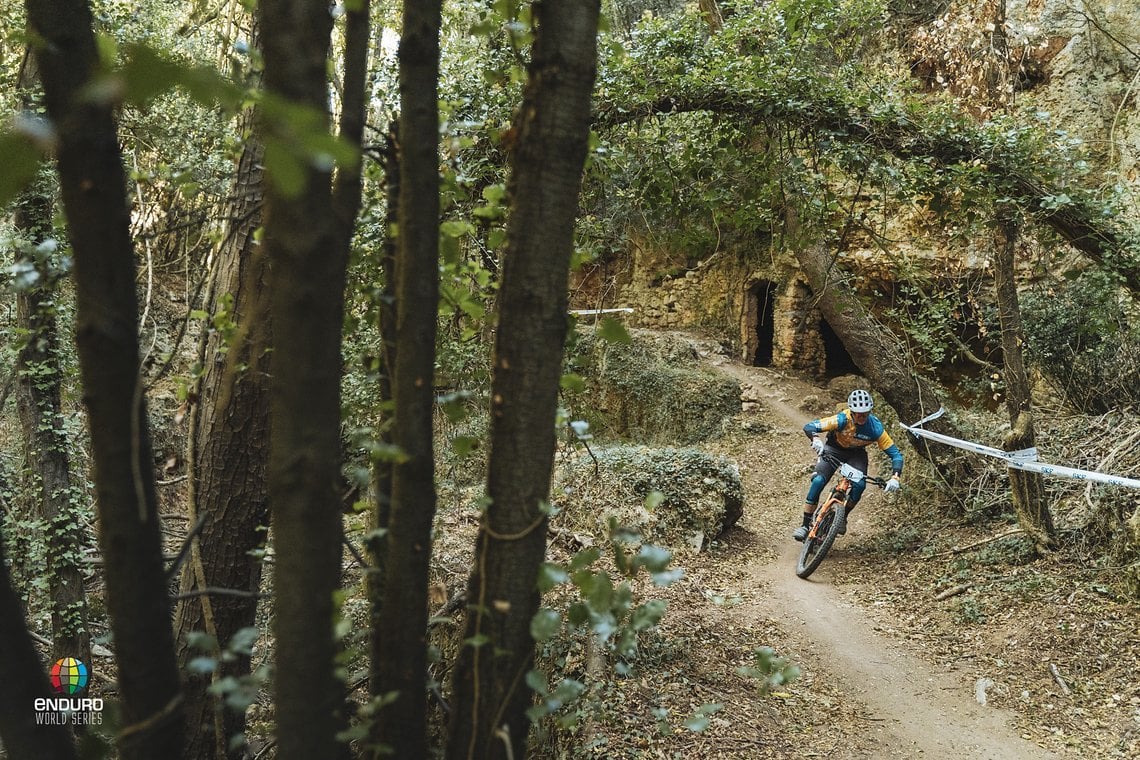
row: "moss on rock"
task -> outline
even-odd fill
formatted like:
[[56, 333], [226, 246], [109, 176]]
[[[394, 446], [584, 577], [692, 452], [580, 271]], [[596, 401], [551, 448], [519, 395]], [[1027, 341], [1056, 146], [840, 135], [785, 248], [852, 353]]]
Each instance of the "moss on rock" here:
[[576, 336], [570, 355], [571, 369], [584, 376], [588, 394], [577, 411], [588, 420], [596, 433], [650, 443], [685, 445], [709, 439], [721, 433], [728, 419], [741, 412], [741, 388], [736, 380], [703, 365], [695, 349], [682, 338], [645, 331], [632, 331], [633, 341], [629, 343], [612, 343], [584, 331]]
[[[651, 448], [643, 446], [613, 445], [594, 451], [595, 460], [583, 454], [557, 472], [553, 494], [560, 511], [555, 525], [601, 538], [607, 535], [611, 517], [621, 526], [638, 532], [643, 541], [676, 549], [699, 551], [722, 532], [735, 524], [742, 517], [744, 496], [738, 467], [732, 461], [690, 448]], [[654, 490], [662, 495], [661, 500], [647, 498]]]

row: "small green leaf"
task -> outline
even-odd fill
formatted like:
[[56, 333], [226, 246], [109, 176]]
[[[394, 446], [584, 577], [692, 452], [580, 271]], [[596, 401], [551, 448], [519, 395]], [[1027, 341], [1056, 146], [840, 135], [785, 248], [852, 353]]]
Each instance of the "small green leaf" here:
[[594, 547], [591, 547], [577, 552], [571, 559], [569, 570], [573, 572], [592, 564], [600, 558], [600, 550]]
[[506, 230], [502, 228], [495, 228], [490, 231], [487, 236], [487, 244], [490, 249], [498, 249], [506, 241], [507, 235]]
[[557, 611], [543, 607], [536, 613], [530, 622], [530, 632], [533, 639], [537, 642], [548, 641], [556, 635], [561, 628], [561, 617]]
[[652, 545], [642, 545], [639, 550], [637, 556], [637, 564], [645, 567], [651, 572], [663, 572], [672, 558], [671, 552], [664, 548]]
[[567, 620], [572, 626], [579, 627], [589, 620], [589, 611], [585, 604], [579, 602], [575, 602], [569, 606], [567, 613]]
[[267, 177], [281, 195], [292, 198], [298, 196], [304, 189], [306, 181], [306, 172], [305, 168], [294, 152], [281, 141], [277, 139], [266, 137], [265, 142], [264, 162]]
[[558, 565], [550, 563], [545, 563], [540, 567], [537, 584], [541, 594], [569, 580], [569, 576], [565, 569]]
[[694, 732], [700, 732], [707, 728], [710, 722], [708, 716], [722, 709], [722, 705], [718, 704], [707, 704], [702, 706], [684, 721], [685, 727]]
[[6, 131], [0, 134], [0, 166], [4, 167], [0, 175], [0, 207], [6, 206], [36, 175], [45, 146], [41, 145], [24, 131]]
[[609, 342], [627, 344], [632, 343], [632, 338], [624, 326], [616, 319], [612, 317], [607, 317], [601, 321], [598, 330], [600, 337]]
[[547, 678], [542, 672], [535, 670], [529, 670], [525, 676], [525, 681], [529, 688], [537, 694], [544, 697], [548, 694]]
[[197, 657], [192, 659], [188, 662], [186, 667], [191, 673], [200, 674], [208, 674], [214, 671], [218, 663], [217, 659], [210, 657]]
[[562, 390], [577, 392], [581, 392], [585, 390], [585, 381], [581, 376], [573, 373], [565, 373], [560, 380], [560, 386]]
[[482, 192], [482, 198], [492, 204], [497, 204], [505, 197], [506, 193], [505, 185], [499, 183], [490, 185], [484, 188]]
[[666, 608], [666, 604], [664, 600], [651, 600], [637, 607], [633, 613], [630, 620], [630, 626], [636, 631], [646, 630], [658, 624], [665, 613]]
[[455, 238], [474, 232], [474, 226], [469, 222], [458, 220], [448, 220], [440, 224], [440, 230], [443, 235]]
[[469, 638], [464, 641], [465, 644], [474, 648], [477, 648], [489, 643], [490, 639], [486, 634], [478, 634]]
[[258, 628], [251, 626], [240, 629], [234, 633], [227, 645], [227, 650], [234, 653], [246, 655], [251, 655], [253, 645], [259, 637], [260, 633]]
[[479, 439], [474, 437], [466, 436], [456, 436], [451, 442], [453, 452], [459, 457], [465, 457], [471, 454], [479, 445]]

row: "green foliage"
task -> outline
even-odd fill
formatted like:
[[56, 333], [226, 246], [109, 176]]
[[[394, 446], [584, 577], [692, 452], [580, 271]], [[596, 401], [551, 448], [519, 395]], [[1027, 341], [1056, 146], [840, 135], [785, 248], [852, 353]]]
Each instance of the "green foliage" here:
[[45, 127], [38, 122], [24, 119], [19, 121], [13, 126], [0, 131], [0, 165], [3, 169], [0, 173], [0, 207], [5, 207], [34, 179], [40, 167], [40, 162], [48, 150], [50, 137]]
[[[563, 652], [583, 635], [606, 653], [615, 656], [614, 667], [619, 674], [629, 674], [638, 657], [640, 637], [657, 626], [665, 612], [665, 601], [653, 599], [637, 604], [633, 585], [644, 571], [656, 586], [666, 586], [682, 576], [682, 570], [669, 568], [672, 556], [668, 550], [640, 543], [640, 536], [611, 522], [609, 541], [612, 561], [620, 579], [617, 584], [607, 569], [599, 566], [603, 555], [595, 548], [587, 548], [576, 553], [565, 566], [546, 562], [539, 571], [538, 588], [545, 596], [558, 589], [560, 599], [568, 596], [565, 614], [551, 607], [542, 607], [531, 620], [531, 633], [536, 642], [547, 648], [548, 657], [555, 651]], [[532, 670], [526, 681], [541, 699], [527, 713], [533, 722], [558, 713], [586, 691], [587, 683], [572, 677], [564, 678], [554, 690], [549, 689], [547, 676]], [[582, 715], [577, 711], [568, 711], [558, 717], [560, 728], [572, 727]]]
[[1140, 392], [1135, 381], [1140, 369], [1140, 333], [1134, 316], [1130, 317], [1120, 290], [1114, 279], [1093, 271], [1049, 288], [1031, 290], [1021, 300], [1029, 356], [1065, 395], [1066, 402], [1090, 414], [1140, 403]]
[[[121, 67], [93, 85], [94, 93], [122, 99], [140, 107], [149, 106], [156, 97], [170, 89], [180, 88], [198, 103], [209, 106], [217, 103], [230, 112], [237, 112], [244, 100], [244, 93], [241, 88], [213, 68], [192, 65], [179, 61], [148, 45], [135, 42], [125, 46], [123, 63]], [[103, 37], [109, 65], [115, 61], [114, 41], [108, 37]]]
[[986, 616], [981, 606], [975, 597], [967, 595], [955, 600], [952, 616], [953, 621], [960, 625], [979, 625], [986, 623]]
[[193, 632], [187, 635], [188, 645], [202, 653], [189, 661], [186, 667], [193, 675], [211, 675], [212, 681], [209, 690], [228, 709], [242, 713], [257, 700], [259, 690], [264, 687], [269, 675], [268, 666], [261, 666], [250, 673], [239, 677], [221, 674], [222, 665], [236, 662], [240, 658], [249, 658], [260, 633], [257, 628], [249, 627], [237, 631], [222, 648], [215, 638], [203, 632]]
[[[594, 227], [601, 234], [623, 234], [627, 226], [641, 227], [667, 247], [685, 251], [690, 263], [764, 231], [780, 231], [787, 207], [794, 207], [799, 230], [813, 240], [844, 241], [853, 229], [886, 246], [881, 230], [900, 212], [924, 211], [934, 232], [947, 238], [964, 237], [993, 222], [999, 207], [1029, 221], [1047, 221], [1060, 212], [1112, 228], [1125, 206], [1118, 182], [1102, 182], [1094, 175], [1090, 149], [1039, 113], [1026, 123], [1006, 115], [979, 124], [949, 101], [923, 100], [913, 94], [908, 79], [864, 58], [886, 37], [884, 4], [873, 1], [788, 0], [776, 3], [725, 4], [725, 28], [712, 37], [693, 5], [686, 12], [644, 20], [633, 32], [627, 46], [607, 45], [598, 88], [598, 129], [607, 143], [606, 175], [591, 177], [585, 207], [591, 216], [615, 222]], [[1117, 232], [1134, 251], [1135, 232], [1122, 228]], [[621, 247], [601, 240], [592, 245], [602, 251]], [[1134, 266], [1135, 252], [1123, 260]]]
[[749, 667], [741, 667], [736, 671], [741, 675], [758, 680], [761, 693], [768, 694], [774, 689], [792, 682], [800, 676], [800, 668], [785, 658], [778, 657], [773, 649], [769, 647], [759, 647], [754, 652], [754, 664]]
[[689, 444], [715, 436], [722, 431], [726, 420], [740, 411], [740, 388], [736, 381], [706, 368], [699, 362], [692, 348], [678, 339], [637, 333], [628, 343], [622, 338], [629, 337], [617, 322], [607, 323], [598, 334], [582, 331], [572, 338], [568, 350], [568, 369], [584, 379], [584, 392], [566, 394], [566, 402], [575, 414], [589, 421], [591, 428], [600, 433], [646, 442]]

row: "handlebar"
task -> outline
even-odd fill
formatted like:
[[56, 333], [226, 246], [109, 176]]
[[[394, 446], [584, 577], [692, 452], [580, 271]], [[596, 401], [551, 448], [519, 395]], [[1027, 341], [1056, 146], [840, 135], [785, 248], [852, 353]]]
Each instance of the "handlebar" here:
[[[841, 470], [846, 467], [855, 470], [834, 455], [824, 451], [819, 454], [819, 459], [831, 464], [840, 470], [840, 475], [853, 479]], [[878, 486], [883, 489], [886, 485], [887, 479], [875, 476], [859, 473], [863, 475], [862, 480]]]

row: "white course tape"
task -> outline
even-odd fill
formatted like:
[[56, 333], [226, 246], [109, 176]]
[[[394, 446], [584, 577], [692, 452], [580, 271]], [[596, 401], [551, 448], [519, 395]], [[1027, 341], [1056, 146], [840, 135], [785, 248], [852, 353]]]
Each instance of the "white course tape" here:
[[941, 416], [946, 411], [941, 407], [938, 411], [909, 426], [900, 423], [903, 428], [914, 435], [947, 445], [1004, 460], [1008, 467], [1058, 477], [1064, 477], [1076, 480], [1091, 481], [1140, 489], [1140, 480], [1096, 472], [1049, 464], [1037, 461], [1037, 450], [1033, 448], [1010, 452], [956, 438], [921, 428], [921, 425]]

